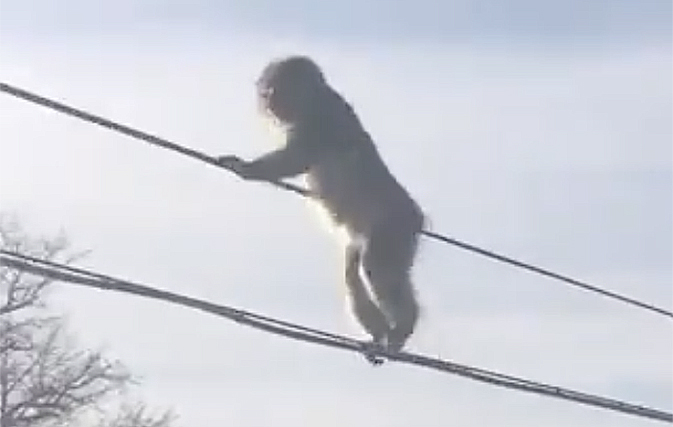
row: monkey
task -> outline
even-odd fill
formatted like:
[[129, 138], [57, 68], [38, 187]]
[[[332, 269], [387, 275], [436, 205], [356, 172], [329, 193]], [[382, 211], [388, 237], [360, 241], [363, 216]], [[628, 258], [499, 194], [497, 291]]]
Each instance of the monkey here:
[[[419, 305], [411, 278], [411, 273], [418, 247], [418, 238], [423, 229], [425, 218], [421, 208], [394, 176], [384, 162], [370, 135], [365, 129], [354, 109], [328, 81], [321, 68], [309, 56], [291, 55], [272, 60], [264, 67], [255, 84], [258, 104], [263, 113], [275, 120], [283, 129], [284, 143], [278, 148], [248, 162], [235, 155], [217, 156], [218, 162], [244, 179], [256, 181], [278, 181], [284, 178], [303, 176], [311, 196], [328, 215], [332, 228], [345, 232], [346, 239], [343, 243], [344, 265], [343, 276], [352, 314], [371, 338], [371, 344], [392, 352], [401, 351], [414, 331], [419, 317]], [[367, 359], [375, 365], [383, 362], [370, 354]]]

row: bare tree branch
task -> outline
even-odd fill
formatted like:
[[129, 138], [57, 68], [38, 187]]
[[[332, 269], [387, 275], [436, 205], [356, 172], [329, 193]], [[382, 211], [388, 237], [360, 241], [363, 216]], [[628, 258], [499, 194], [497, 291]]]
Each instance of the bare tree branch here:
[[[54, 280], [2, 266], [0, 270], [0, 427], [74, 426], [83, 415], [95, 410], [114, 393], [124, 391], [133, 381], [130, 374], [122, 364], [108, 360], [100, 352], [77, 350], [65, 332], [63, 320], [60, 316], [47, 315], [45, 309], [45, 291]], [[60, 259], [67, 264], [82, 258], [88, 252], [68, 253], [68, 242], [62, 234], [55, 238], [31, 238], [23, 232], [17, 221], [0, 214], [0, 248], [25, 253], [44, 260]], [[150, 416], [143, 405], [121, 407], [106, 427], [169, 427], [172, 418], [166, 413], [159, 416]]]
[[[0, 245], [3, 249], [19, 251], [46, 260], [55, 260], [60, 257], [64, 261], [79, 259], [80, 255], [66, 254], [68, 242], [63, 232], [55, 237], [46, 237], [32, 238], [25, 233], [16, 218], [0, 214]], [[38, 277], [0, 266], [0, 316], [29, 307], [41, 307], [44, 290], [52, 281], [48, 279]]]
[[177, 418], [173, 412], [167, 411], [158, 414], [150, 413], [145, 404], [139, 403], [122, 405], [115, 416], [111, 418], [100, 420], [96, 427], [170, 427], [173, 422]]

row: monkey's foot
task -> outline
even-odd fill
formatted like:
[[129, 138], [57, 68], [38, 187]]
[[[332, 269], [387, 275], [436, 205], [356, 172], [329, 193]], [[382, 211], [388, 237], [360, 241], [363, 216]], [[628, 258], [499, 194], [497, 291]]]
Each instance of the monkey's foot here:
[[365, 354], [365, 357], [368, 362], [374, 366], [379, 366], [383, 364], [384, 363], [384, 359], [375, 355], [371, 354]]
[[395, 353], [401, 352], [405, 345], [408, 338], [410, 334], [401, 331], [397, 329], [393, 328], [389, 333], [387, 337], [385, 350]]
[[383, 364], [385, 360], [384, 358], [376, 355], [377, 351], [385, 348], [379, 342], [375, 341], [368, 342], [362, 343], [362, 351], [367, 361], [374, 366], [379, 366]]

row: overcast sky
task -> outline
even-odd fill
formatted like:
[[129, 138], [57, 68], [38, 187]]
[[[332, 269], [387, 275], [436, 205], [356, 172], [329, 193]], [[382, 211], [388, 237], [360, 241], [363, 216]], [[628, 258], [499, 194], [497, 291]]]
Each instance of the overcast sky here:
[[[424, 207], [434, 230], [569, 274], [670, 309], [673, 305], [671, 3], [663, 0], [515, 1], [394, 2], [222, 1], [163, 1], [1, 0], [0, 5], [0, 79], [216, 155], [230, 152], [250, 157], [272, 147], [264, 123], [256, 117], [252, 83], [265, 62], [278, 54], [305, 53], [314, 56], [335, 86], [352, 102], [393, 170]], [[0, 211], [17, 213], [27, 229], [40, 234], [66, 230], [75, 248], [94, 251], [81, 265], [115, 276], [361, 338], [361, 334], [344, 312], [337, 248], [300, 198], [266, 185], [246, 183], [215, 168], [3, 95], [0, 99]], [[106, 348], [143, 378], [143, 395], [150, 404], [172, 406], [181, 415], [179, 426], [434, 426], [575, 427], [657, 425], [649, 421], [543, 397], [506, 390], [412, 367], [392, 364], [373, 370], [360, 356], [285, 340], [198, 312], [123, 295], [61, 285], [53, 294], [56, 305], [68, 313], [71, 326], [84, 345]], [[410, 349], [455, 361], [673, 411], [673, 336], [667, 319], [426, 240], [414, 273], [425, 314]]]

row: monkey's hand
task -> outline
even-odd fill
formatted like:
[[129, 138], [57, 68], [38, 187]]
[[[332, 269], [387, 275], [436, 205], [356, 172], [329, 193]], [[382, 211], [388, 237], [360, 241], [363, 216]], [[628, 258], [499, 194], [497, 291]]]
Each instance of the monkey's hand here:
[[220, 156], [216, 158], [218, 164], [227, 169], [235, 173], [242, 178], [247, 180], [252, 179], [259, 179], [251, 172], [253, 172], [250, 167], [250, 163], [234, 155], [227, 155], [225, 156]]
[[222, 166], [234, 172], [244, 179], [262, 181], [275, 182], [287, 177], [295, 176], [306, 172], [310, 167], [314, 160], [314, 156], [311, 150], [307, 150], [304, 146], [296, 144], [294, 145], [285, 147], [265, 154], [251, 161], [245, 161], [236, 156], [231, 155], [221, 156], [216, 158], [217, 162]]

